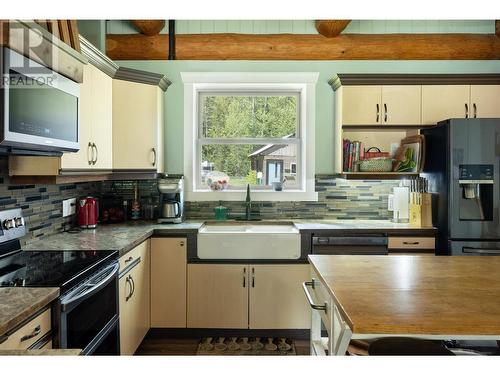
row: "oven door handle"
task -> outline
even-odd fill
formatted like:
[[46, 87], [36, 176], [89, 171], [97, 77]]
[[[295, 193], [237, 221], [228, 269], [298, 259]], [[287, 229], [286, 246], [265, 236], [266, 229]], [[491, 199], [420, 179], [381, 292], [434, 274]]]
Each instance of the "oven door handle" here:
[[96, 277], [107, 275], [98, 282], [94, 284], [89, 283], [85, 283], [81, 288], [91, 286], [89, 289], [84, 288], [80, 293], [78, 289], [74, 292], [65, 297], [62, 297], [60, 302], [62, 311], [69, 311], [76, 305], [82, 301], [90, 297], [102, 289], [107, 285], [109, 281], [118, 276], [119, 264], [118, 262], [113, 262], [113, 263], [101, 271]]

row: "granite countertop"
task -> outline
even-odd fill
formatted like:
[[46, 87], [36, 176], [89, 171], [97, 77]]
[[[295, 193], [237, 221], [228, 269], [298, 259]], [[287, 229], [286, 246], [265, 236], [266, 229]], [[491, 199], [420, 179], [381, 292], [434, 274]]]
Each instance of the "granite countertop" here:
[[[85, 230], [75, 233], [67, 232], [51, 235], [22, 247], [23, 250], [53, 250], [57, 251], [64, 250], [70, 251], [87, 250], [116, 250], [122, 256], [148, 238], [154, 235], [171, 234], [188, 235], [186, 234], [196, 235], [204, 222], [188, 220], [180, 224], [161, 224], [143, 221], [118, 224], [101, 225], [92, 230]], [[387, 220], [288, 220], [293, 222], [300, 232], [309, 231], [331, 230], [348, 231], [377, 231], [390, 233], [401, 232], [405, 234], [422, 232], [423, 231], [432, 233], [436, 232], [436, 228], [416, 228], [406, 224], [393, 223]]]
[[148, 238], [155, 234], [159, 235], [172, 233], [179, 234], [196, 234], [203, 223], [202, 221], [187, 221], [180, 224], [160, 224], [152, 222], [137, 222], [118, 224], [101, 225], [92, 230], [85, 230], [75, 233], [65, 232], [48, 236], [45, 238], [31, 243], [22, 247], [23, 250], [65, 250], [69, 251], [88, 250], [114, 250], [119, 251], [120, 257]]
[[59, 296], [59, 288], [48, 288], [14, 287], [4, 287], [0, 289], [0, 335], [4, 334], [47, 305]]
[[405, 232], [416, 232], [424, 231], [437, 232], [437, 229], [433, 227], [416, 227], [412, 226], [408, 223], [397, 223], [387, 220], [298, 220], [293, 222], [300, 231], [323, 230], [344, 230], [375, 231], [398, 232], [398, 231]]
[[30, 355], [54, 356], [76, 356], [81, 354], [82, 350], [78, 349], [34, 349], [30, 350], [0, 350], [0, 356], [9, 356]]

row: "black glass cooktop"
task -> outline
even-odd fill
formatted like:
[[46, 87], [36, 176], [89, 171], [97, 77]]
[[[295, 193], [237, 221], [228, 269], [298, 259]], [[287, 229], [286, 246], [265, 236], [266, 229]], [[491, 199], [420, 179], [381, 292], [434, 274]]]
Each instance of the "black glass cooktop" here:
[[21, 251], [5, 259], [0, 259], [0, 286], [45, 286], [60, 287], [62, 292], [66, 291], [83, 279], [118, 257], [118, 251]]

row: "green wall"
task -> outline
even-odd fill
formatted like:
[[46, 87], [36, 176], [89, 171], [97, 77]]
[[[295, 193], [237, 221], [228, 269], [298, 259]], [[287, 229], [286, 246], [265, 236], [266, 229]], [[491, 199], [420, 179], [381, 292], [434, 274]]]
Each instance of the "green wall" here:
[[[495, 33], [495, 20], [352, 20], [342, 33], [365, 33], [370, 34], [391, 33]], [[307, 34], [317, 34], [314, 20], [176, 20], [176, 33], [181, 34], [216, 33], [244, 33], [265, 34], [284, 33]], [[108, 34], [122, 34], [137, 33], [135, 27], [127, 20], [108, 20], [106, 25]], [[161, 32], [165, 34], [168, 30], [167, 23]]]
[[166, 107], [165, 142], [166, 172], [171, 173], [183, 173], [183, 84], [180, 76], [180, 72], [219, 72], [230, 71], [253, 72], [320, 72], [316, 90], [316, 173], [321, 174], [333, 173], [333, 151], [332, 147], [334, 139], [333, 125], [334, 117], [334, 94], [327, 81], [336, 73], [500, 73], [500, 61], [271, 61], [267, 62], [257, 61], [117, 61], [119, 65], [165, 74], [172, 82], [165, 95]]

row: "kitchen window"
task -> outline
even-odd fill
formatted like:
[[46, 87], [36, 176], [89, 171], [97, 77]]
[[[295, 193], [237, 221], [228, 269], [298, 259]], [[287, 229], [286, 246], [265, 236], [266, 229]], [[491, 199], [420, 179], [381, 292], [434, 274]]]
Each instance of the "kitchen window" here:
[[244, 198], [247, 184], [251, 186], [253, 200], [315, 200], [314, 185], [314, 90], [317, 73], [181, 73], [184, 83], [185, 123], [184, 158], [186, 185], [186, 198], [192, 200], [239, 200]]

